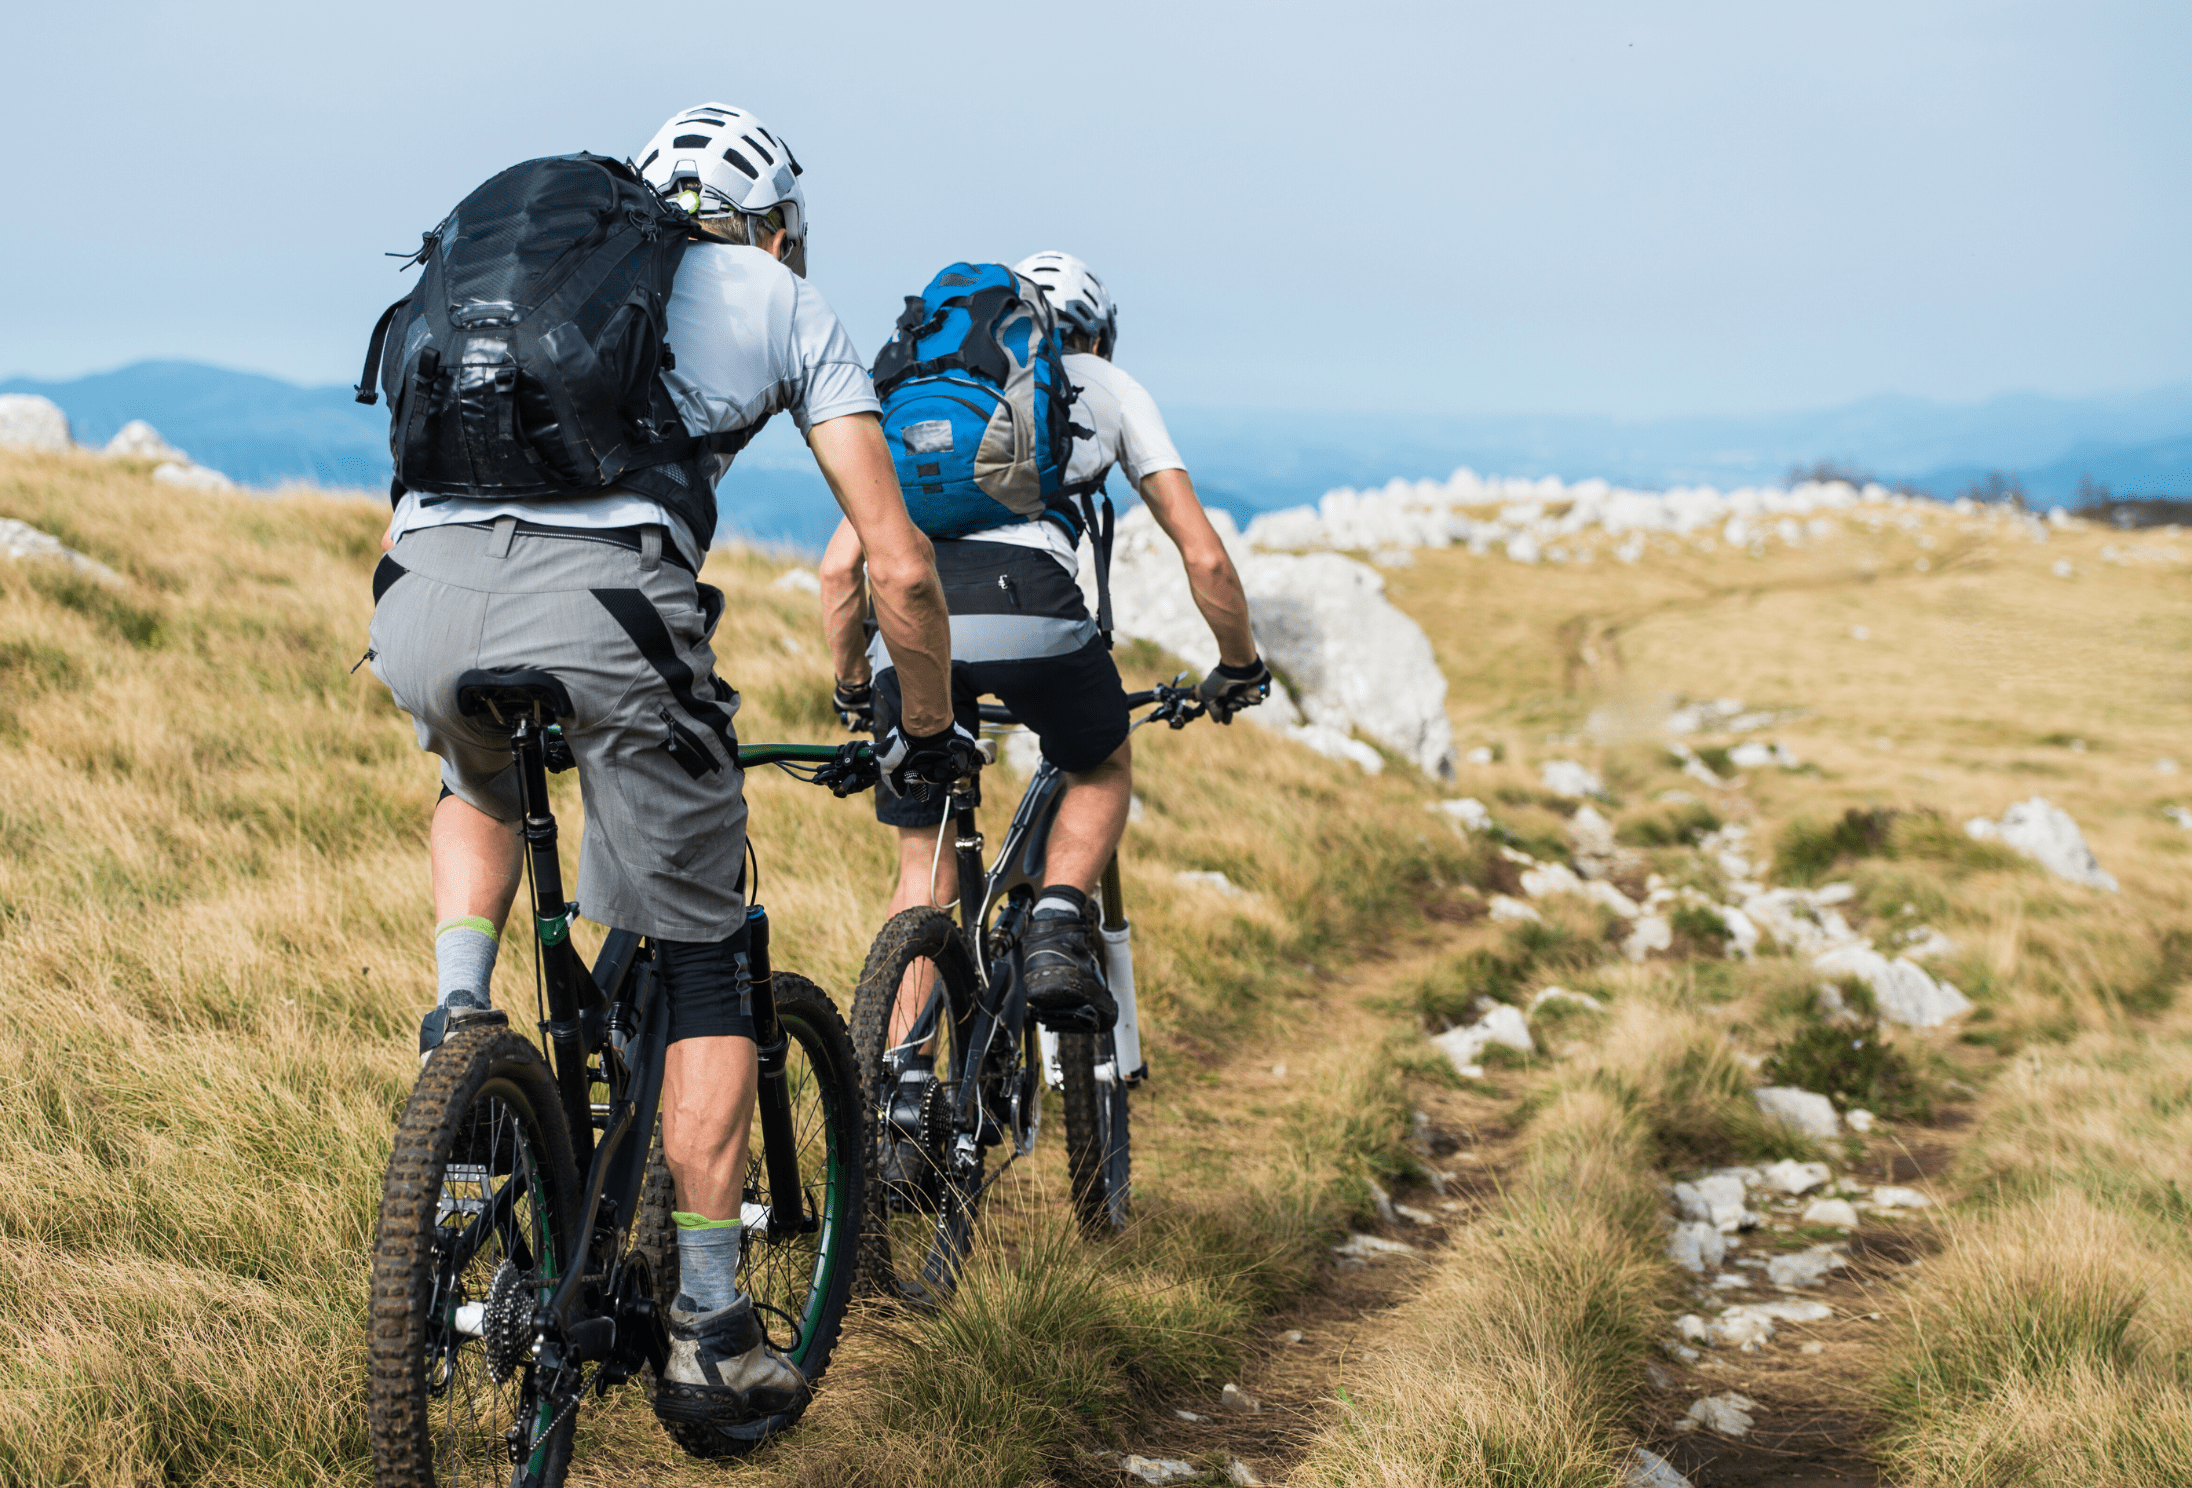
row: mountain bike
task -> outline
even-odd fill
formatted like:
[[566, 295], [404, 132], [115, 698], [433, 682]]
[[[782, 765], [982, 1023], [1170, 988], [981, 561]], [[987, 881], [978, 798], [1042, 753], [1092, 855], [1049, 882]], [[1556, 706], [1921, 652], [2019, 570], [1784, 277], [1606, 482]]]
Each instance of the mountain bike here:
[[[954, 1291], [984, 1192], [1011, 1163], [1033, 1151], [1039, 1133], [1044, 1083], [1061, 1092], [1073, 1208], [1083, 1226], [1099, 1234], [1125, 1226], [1130, 1201], [1129, 1089], [1145, 1080], [1133, 986], [1130, 938], [1116, 853], [1105, 869], [1100, 892], [1102, 975], [1119, 1008], [1117, 1024], [1103, 1033], [1051, 1032], [1028, 1019], [1021, 944], [1044, 879], [1046, 841], [1067, 781], [1055, 765], [1044, 759], [1027, 784], [991, 869], [983, 865], [984, 838], [978, 829], [979, 773], [954, 782], [942, 814], [952, 824], [957, 893], [953, 906], [909, 908], [889, 920], [873, 944], [853, 1000], [853, 1039], [870, 1113], [863, 1273], [876, 1291], [915, 1303], [938, 1303]], [[1129, 730], [1160, 721], [1177, 730], [1208, 711], [1191, 687], [1162, 685], [1127, 697], [1129, 709], [1154, 704]], [[910, 972], [926, 993], [911, 1028], [893, 1038], [893, 1012]], [[980, 711], [984, 724], [1015, 725], [1009, 709], [986, 703]], [[1005, 1163], [987, 1172], [989, 1150], [1010, 1143]], [[994, 760], [994, 740], [983, 740], [985, 760]]]
[[[545, 775], [574, 763], [556, 720], [571, 713], [566, 689], [548, 672], [467, 672], [458, 683], [461, 710], [507, 728], [521, 792], [525, 859], [532, 890], [539, 1048], [498, 1012], [467, 1014], [429, 1055], [399, 1121], [381, 1203], [371, 1278], [369, 1424], [378, 1488], [499, 1483], [515, 1488], [551, 1488], [565, 1480], [580, 1403], [668, 1360], [664, 1317], [679, 1289], [670, 1182], [655, 1135], [668, 1035], [668, 1003], [648, 940], [612, 929], [589, 970], [569, 940], [578, 905], [566, 902]], [[785, 1332], [772, 1340], [812, 1382], [825, 1370], [850, 1296], [864, 1204], [863, 1109], [849, 1033], [832, 1000], [808, 979], [772, 969], [756, 856], [748, 882], [747, 953], [759, 1065], [758, 1097], [740, 1209], [746, 1237], [739, 1285]], [[740, 746], [741, 768], [773, 764], [846, 795], [877, 778], [869, 744]], [[797, 1411], [734, 1429], [664, 1425], [696, 1457], [737, 1456], [791, 1425]]]

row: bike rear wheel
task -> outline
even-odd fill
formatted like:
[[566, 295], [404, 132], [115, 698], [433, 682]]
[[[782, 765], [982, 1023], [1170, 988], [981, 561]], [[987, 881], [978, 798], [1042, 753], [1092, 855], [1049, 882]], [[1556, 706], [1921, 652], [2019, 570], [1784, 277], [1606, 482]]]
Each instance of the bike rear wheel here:
[[[839, 1337], [857, 1271], [864, 1184], [864, 1105], [857, 1061], [844, 1019], [826, 993], [803, 977], [779, 971], [772, 978], [777, 1015], [788, 1044], [784, 1079], [809, 1229], [783, 1236], [772, 1234], [768, 1222], [774, 1211], [762, 1121], [753, 1122], [740, 1211], [745, 1226], [739, 1276], [741, 1290], [755, 1299], [772, 1343], [813, 1383], [820, 1380]], [[658, 1146], [650, 1161], [635, 1231], [635, 1247], [646, 1264], [658, 1316], [666, 1316], [681, 1284], [674, 1224], [674, 1185]], [[662, 1424], [690, 1455], [707, 1459], [742, 1455], [796, 1423], [798, 1411], [733, 1429]]]
[[[855, 996], [852, 1023], [868, 1123], [867, 1222], [862, 1271], [868, 1285], [888, 1298], [926, 1304], [939, 1303], [950, 1296], [969, 1249], [983, 1181], [984, 1150], [958, 1144], [952, 1115], [966, 1058], [965, 1043], [977, 992], [974, 968], [956, 923], [940, 909], [916, 906], [889, 919], [873, 944]], [[900, 1071], [893, 1055], [892, 1014], [909, 971], [918, 970], [939, 994], [934, 1047], [934, 1083], [901, 1089]]]
[[1057, 1045], [1062, 1081], [1063, 1120], [1071, 1190], [1076, 1215], [1084, 1227], [1096, 1233], [1114, 1233], [1126, 1224], [1130, 1203], [1130, 1135], [1127, 1087], [1119, 1072], [1110, 1034], [1061, 1033]]
[[534, 1314], [572, 1259], [564, 1251], [576, 1226], [580, 1182], [556, 1085], [538, 1050], [504, 1026], [453, 1034], [428, 1060], [400, 1119], [385, 1182], [373, 1257], [369, 1358], [369, 1426], [378, 1488], [454, 1488], [519, 1483], [544, 1488], [562, 1483], [571, 1456], [573, 1413], [555, 1413], [531, 1356]]

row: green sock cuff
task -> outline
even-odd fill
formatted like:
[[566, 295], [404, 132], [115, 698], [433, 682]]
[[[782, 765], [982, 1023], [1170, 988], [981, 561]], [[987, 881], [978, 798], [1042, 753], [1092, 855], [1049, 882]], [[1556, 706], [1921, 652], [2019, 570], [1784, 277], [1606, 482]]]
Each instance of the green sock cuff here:
[[680, 1230], [704, 1230], [740, 1227], [742, 1221], [738, 1218], [719, 1220], [710, 1220], [696, 1213], [677, 1211], [673, 1211], [672, 1217], [675, 1224]]
[[479, 916], [467, 916], [440, 921], [435, 928], [435, 939], [453, 930], [462, 929], [474, 930], [492, 940], [499, 940], [499, 932], [490, 920]]

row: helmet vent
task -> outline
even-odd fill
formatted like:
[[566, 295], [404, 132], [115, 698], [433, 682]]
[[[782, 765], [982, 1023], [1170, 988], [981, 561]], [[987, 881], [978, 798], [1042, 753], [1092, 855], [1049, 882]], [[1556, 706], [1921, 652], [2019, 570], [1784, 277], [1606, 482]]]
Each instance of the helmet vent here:
[[721, 155], [724, 160], [735, 167], [751, 179], [758, 179], [758, 171], [734, 148], [726, 148]]
[[701, 134], [679, 135], [673, 141], [672, 147], [676, 149], [691, 149], [706, 148], [714, 142], [712, 136]]

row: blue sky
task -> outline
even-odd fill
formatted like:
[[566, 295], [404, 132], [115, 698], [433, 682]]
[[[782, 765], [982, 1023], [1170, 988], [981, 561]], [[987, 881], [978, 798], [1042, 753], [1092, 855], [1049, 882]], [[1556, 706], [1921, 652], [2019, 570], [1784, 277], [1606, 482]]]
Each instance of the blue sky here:
[[581, 148], [629, 153], [673, 110], [710, 98], [754, 107], [801, 155], [815, 223], [811, 273], [869, 352], [900, 302], [947, 260], [1069, 248], [1103, 272], [1123, 306], [1120, 359], [1167, 402], [1470, 416], [1522, 411], [1645, 417], [1819, 407], [1887, 391], [1959, 402], [2017, 388], [2071, 396], [2192, 381], [2192, 88], [2192, 7], [2179, 3], [1550, 3], [1523, 5], [1080, 3], [1041, 7], [587, 5], [451, 0], [430, 9], [230, 2], [19, 7], [10, 17], [10, 87], [0, 99], [9, 188], [0, 240], [0, 373], [63, 378], [153, 356], [191, 357], [308, 382], [350, 381], [374, 314], [403, 287], [382, 251], [407, 247], [473, 184], [514, 159]]

